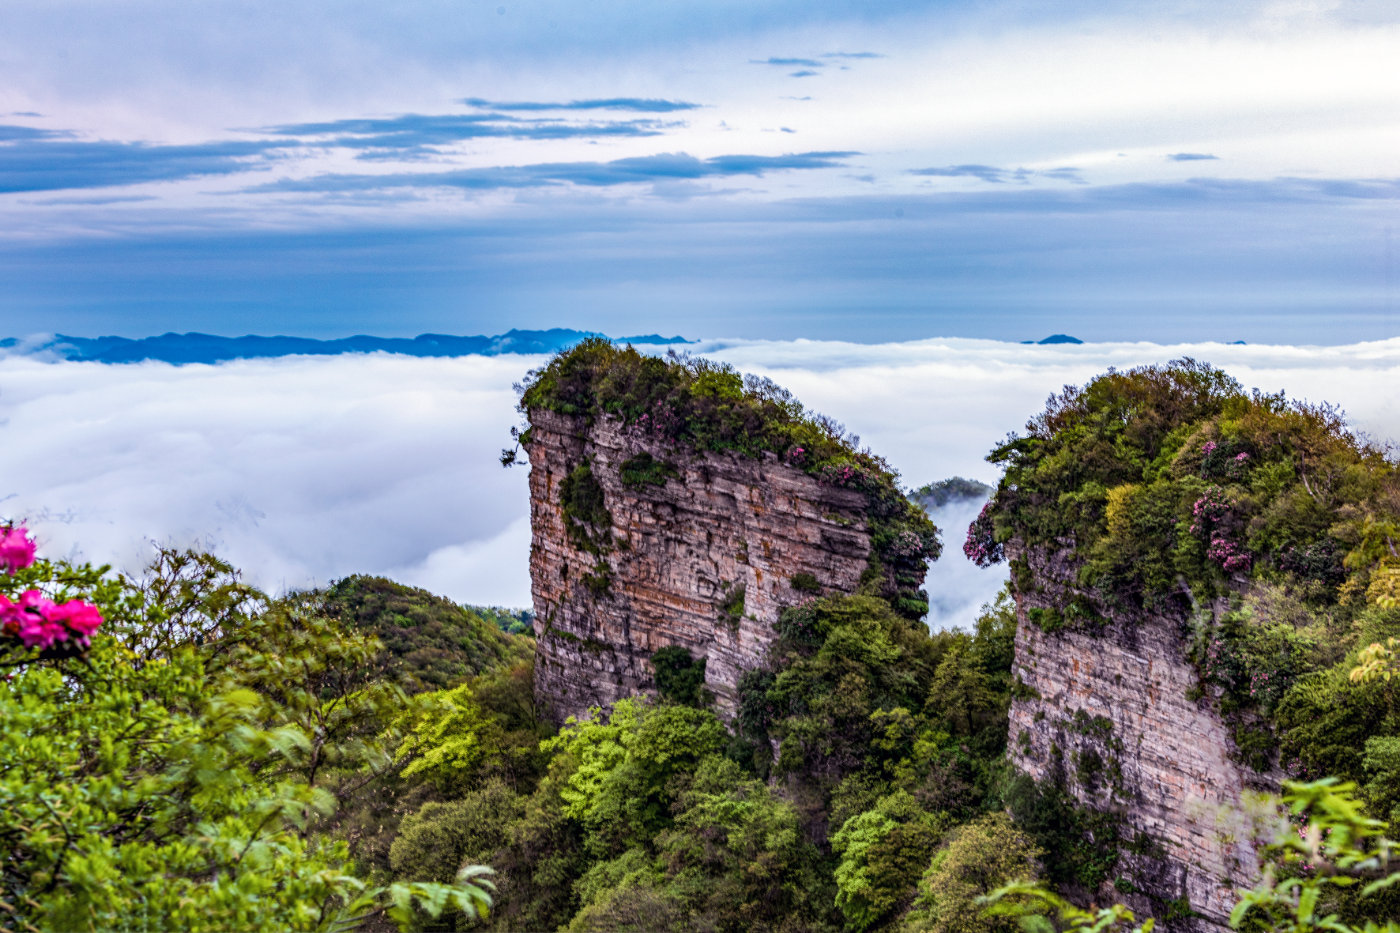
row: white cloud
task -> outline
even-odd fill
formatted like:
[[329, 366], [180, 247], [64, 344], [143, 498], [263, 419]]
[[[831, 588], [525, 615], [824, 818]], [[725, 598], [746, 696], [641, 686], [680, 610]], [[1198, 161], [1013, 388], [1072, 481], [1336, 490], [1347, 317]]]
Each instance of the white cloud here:
[[[256, 583], [276, 589], [304, 586], [357, 572], [399, 571], [407, 580], [428, 579], [449, 595], [468, 596], [441, 571], [449, 549], [492, 541], [508, 533], [527, 508], [526, 473], [501, 469], [495, 460], [516, 420], [511, 384], [536, 360], [518, 357], [429, 360], [375, 355], [247, 361], [217, 366], [46, 364], [19, 357], [0, 361], [0, 407], [6, 440], [0, 450], [1, 508], [14, 517], [30, 517], [50, 553], [74, 551], [133, 570], [150, 554], [142, 540], [211, 546], [245, 570]], [[464, 580], [494, 580], [489, 599], [523, 605], [529, 598], [525, 559], [505, 560], [500, 550], [482, 552], [498, 561], [492, 573]]]
[[418, 563], [385, 572], [391, 578], [472, 604], [514, 607], [528, 606], [530, 585], [528, 561], [531, 533], [529, 514], [523, 514], [494, 537], [439, 548]]
[[[32, 522], [48, 554], [74, 554], [136, 570], [150, 553], [146, 540], [213, 547], [261, 585], [277, 590], [316, 584], [354, 573], [381, 573], [470, 602], [528, 606], [528, 498], [525, 469], [502, 470], [495, 459], [516, 419], [511, 385], [542, 358], [514, 356], [436, 360], [372, 355], [245, 361], [215, 366], [52, 364], [14, 355], [0, 360], [0, 511]], [[982, 458], [1008, 431], [1017, 430], [1065, 383], [1081, 383], [1111, 365], [1121, 368], [1188, 355], [1222, 366], [1247, 386], [1340, 403], [1358, 426], [1378, 439], [1400, 438], [1400, 401], [1389, 388], [1400, 384], [1400, 339], [1339, 347], [1113, 344], [1038, 347], [964, 339], [876, 345], [802, 341], [714, 343], [699, 350], [773, 377], [813, 408], [835, 416], [896, 467], [911, 487], [956, 474], [994, 481], [997, 471]], [[962, 559], [960, 547], [971, 504], [941, 510], [946, 555], [928, 583], [943, 625], [969, 625], [978, 606], [994, 594], [1004, 574], [978, 571]]]
[[964, 558], [961, 549], [967, 527], [977, 515], [986, 500], [979, 498], [968, 500], [955, 500], [931, 512], [930, 517], [942, 531], [944, 549], [941, 558], [931, 566], [924, 585], [929, 595], [930, 610], [927, 620], [932, 629], [960, 628], [971, 632], [983, 605], [992, 601], [1008, 578], [1008, 571], [1004, 564], [982, 568]]

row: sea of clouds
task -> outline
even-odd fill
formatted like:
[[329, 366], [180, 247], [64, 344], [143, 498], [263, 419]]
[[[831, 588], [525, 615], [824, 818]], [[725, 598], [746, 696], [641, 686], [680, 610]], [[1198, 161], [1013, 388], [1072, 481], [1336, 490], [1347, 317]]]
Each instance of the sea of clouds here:
[[[546, 358], [519, 356], [419, 359], [382, 354], [284, 358], [189, 366], [55, 362], [17, 354], [0, 359], [0, 515], [30, 523], [46, 553], [108, 563], [134, 573], [150, 558], [152, 542], [212, 549], [243, 569], [249, 581], [275, 591], [315, 586], [354, 573], [382, 574], [468, 603], [529, 606], [527, 468], [501, 469], [497, 459], [519, 417], [512, 385]], [[995, 483], [998, 470], [983, 459], [988, 450], [1042, 408], [1047, 395], [1106, 370], [1191, 356], [1225, 368], [1246, 386], [1342, 405], [1354, 426], [1380, 442], [1400, 437], [1400, 343], [1399, 339], [1337, 347], [1117, 344], [1039, 346], [955, 339], [872, 345], [808, 341], [710, 341], [689, 349], [774, 378], [812, 408], [837, 418], [898, 469], [910, 488], [957, 474]], [[1005, 579], [1004, 569], [980, 570], [961, 557], [961, 538], [981, 502], [951, 502], [932, 517], [944, 529], [945, 553], [929, 574], [932, 627], [968, 626]]]

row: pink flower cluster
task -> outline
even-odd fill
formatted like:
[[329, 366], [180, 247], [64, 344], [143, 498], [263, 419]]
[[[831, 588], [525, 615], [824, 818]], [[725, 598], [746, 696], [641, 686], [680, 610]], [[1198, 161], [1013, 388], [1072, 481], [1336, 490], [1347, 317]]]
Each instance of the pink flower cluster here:
[[1232, 455], [1229, 451], [1235, 446], [1226, 447], [1212, 441], [1201, 446], [1202, 459], [1200, 472], [1202, 477], [1223, 477], [1235, 480], [1242, 478], [1248, 470], [1251, 456], [1247, 451], [1240, 450]]
[[1189, 529], [1192, 534], [1199, 534], [1208, 530], [1228, 517], [1230, 513], [1232, 505], [1223, 489], [1219, 487], [1212, 487], [1194, 503], [1192, 511], [1193, 521]]
[[682, 420], [675, 410], [663, 400], [659, 400], [653, 404], [651, 412], [642, 414], [637, 420], [637, 424], [651, 433], [673, 438], [679, 435], [682, 424]]
[[[97, 608], [81, 600], [72, 600], [56, 603], [35, 589], [28, 589], [16, 602], [0, 593], [0, 638], [18, 639], [26, 648], [50, 649], [61, 642], [67, 642], [80, 648], [87, 648], [92, 633], [104, 622]], [[0, 529], [0, 565], [9, 574], [32, 565], [35, 558], [35, 545], [25, 528], [21, 526]]]
[[1222, 676], [1224, 669], [1224, 645], [1222, 639], [1217, 637], [1212, 639], [1207, 648], [1203, 666], [1203, 674], [1206, 679], [1214, 679]]
[[839, 487], [845, 487], [857, 485], [863, 480], [863, 473], [858, 467], [847, 464], [828, 464], [821, 469], [821, 479], [826, 482]]
[[926, 557], [928, 546], [922, 537], [913, 531], [906, 530], [900, 532], [887, 548], [886, 552], [891, 558], [908, 560]]
[[57, 604], [37, 590], [29, 589], [15, 602], [0, 593], [0, 634], [17, 639], [26, 647], [48, 650], [58, 643], [72, 639], [73, 644], [83, 648], [87, 647], [91, 634], [102, 624], [103, 619], [97, 608], [81, 600], [70, 600]]
[[17, 570], [26, 568], [33, 564], [35, 557], [35, 545], [24, 526], [0, 529], [0, 565], [7, 573], [12, 574]]
[[1219, 563], [1226, 572], [1245, 571], [1249, 570], [1252, 564], [1252, 557], [1234, 542], [1222, 537], [1213, 537], [1207, 550], [1207, 557]]
[[963, 548], [965, 556], [981, 567], [988, 567], [1004, 559], [1003, 543], [996, 542], [990, 512], [992, 504], [989, 500], [983, 507], [977, 518], [970, 524]]
[[789, 464], [800, 467], [806, 464], [807, 453], [804, 447], [794, 447], [787, 451], [786, 458]]

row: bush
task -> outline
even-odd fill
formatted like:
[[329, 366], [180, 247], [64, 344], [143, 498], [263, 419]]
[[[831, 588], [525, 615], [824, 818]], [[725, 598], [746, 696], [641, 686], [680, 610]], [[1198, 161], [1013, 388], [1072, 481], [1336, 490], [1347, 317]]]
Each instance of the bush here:
[[641, 452], [620, 464], [619, 473], [623, 485], [631, 489], [642, 489], [649, 485], [664, 486], [669, 479], [679, 477], [679, 473], [673, 465], [665, 461], [657, 460], [649, 453]]
[[1023, 547], [1073, 548], [1083, 563], [1080, 582], [1096, 589], [1107, 605], [1160, 606], [1180, 599], [1183, 578], [1199, 600], [1249, 580], [1290, 576], [1327, 591], [1326, 602], [1339, 600], [1345, 570], [1368, 571], [1388, 555], [1383, 527], [1398, 527], [1400, 475], [1384, 453], [1351, 435], [1334, 409], [1286, 401], [1281, 395], [1247, 394], [1225, 373], [1189, 359], [1100, 376], [1081, 388], [1069, 387], [1028, 424], [1026, 437], [1011, 437], [988, 457], [1007, 469], [989, 508], [970, 529], [969, 554], [992, 556], [993, 544], [1015, 537]]
[[980, 900], [1009, 881], [1036, 881], [1039, 876], [1039, 860], [1045, 853], [1003, 813], [994, 813], [954, 830], [947, 841], [934, 855], [919, 884], [914, 907], [900, 929], [906, 933], [1012, 933], [1020, 928], [1011, 918], [985, 916], [986, 907]]
[[901, 912], [914, 895], [914, 884], [927, 864], [928, 852], [937, 842], [946, 824], [940, 816], [924, 812], [908, 792], [898, 791], [877, 801], [875, 808], [848, 819], [831, 838], [833, 852], [841, 857], [835, 872], [837, 888], [836, 902], [846, 919], [848, 928], [857, 931], [868, 929]]
[[226, 564], [198, 556], [165, 551], [139, 586], [88, 568], [42, 562], [0, 580], [7, 603], [15, 586], [91, 601], [105, 620], [83, 662], [19, 658], [0, 685], [0, 828], [6, 854], [0, 870], [0, 902], [21, 928], [98, 931], [152, 925], [198, 931], [258, 928], [316, 931], [352, 927], [379, 913], [407, 926], [415, 917], [414, 903], [434, 916], [451, 907], [474, 916], [490, 902], [476, 869], [443, 885], [408, 882], [373, 887], [356, 875], [348, 843], [318, 834], [347, 791], [344, 774], [355, 773], [361, 786], [394, 762], [381, 732], [404, 702], [404, 693], [389, 683], [364, 681], [363, 672], [382, 649], [379, 643], [308, 610], [316, 604], [295, 595], [276, 603], [241, 586]]
[[651, 660], [657, 690], [662, 699], [679, 705], [699, 707], [704, 697], [705, 671], [707, 662], [705, 658], [695, 659], [686, 648], [679, 646], [668, 646], [653, 653]]

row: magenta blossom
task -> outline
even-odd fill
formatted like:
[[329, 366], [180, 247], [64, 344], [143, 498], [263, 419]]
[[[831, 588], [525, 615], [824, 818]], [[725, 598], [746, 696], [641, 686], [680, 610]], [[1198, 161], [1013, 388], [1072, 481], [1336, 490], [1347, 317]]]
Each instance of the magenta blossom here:
[[970, 524], [963, 548], [965, 556], [981, 567], [988, 567], [1004, 559], [1004, 548], [1002, 543], [996, 541], [991, 513], [992, 502], [988, 501], [983, 507], [976, 519]]
[[35, 543], [29, 538], [27, 529], [22, 526], [0, 529], [0, 565], [11, 575], [17, 570], [29, 567], [35, 560]]
[[52, 622], [60, 622], [79, 638], [86, 641], [103, 622], [103, 617], [96, 607], [81, 600], [70, 600], [59, 604], [52, 604], [46, 616]]
[[17, 639], [27, 648], [51, 649], [57, 643], [71, 639], [81, 647], [87, 647], [90, 637], [104, 620], [97, 608], [81, 600], [70, 600], [57, 604], [37, 590], [29, 589], [15, 602], [0, 593], [0, 634]]

